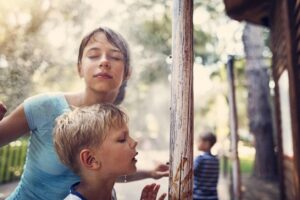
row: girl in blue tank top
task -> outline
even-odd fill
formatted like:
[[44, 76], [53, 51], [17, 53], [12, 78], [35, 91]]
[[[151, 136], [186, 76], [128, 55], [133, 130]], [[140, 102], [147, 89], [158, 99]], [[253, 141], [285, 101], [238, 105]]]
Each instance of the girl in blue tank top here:
[[[85, 88], [81, 91], [73, 93], [50, 93], [38, 95], [27, 99], [11, 113], [7, 116], [3, 118], [4, 113], [6, 112], [4, 104], [0, 101], [0, 147], [13, 141], [31, 131], [31, 133], [24, 170], [19, 183], [15, 190], [8, 198], [8, 200], [59, 200], [64, 198], [69, 192], [69, 187], [74, 183], [78, 181], [79, 177], [73, 173], [60, 162], [55, 152], [52, 140], [52, 135], [55, 119], [64, 112], [69, 111], [71, 106], [78, 107], [88, 106], [99, 103], [109, 103], [120, 104], [123, 100], [125, 96], [125, 88], [131, 72], [129, 49], [127, 43], [121, 35], [108, 28], [101, 27], [96, 29], [83, 38], [79, 50], [77, 67], [79, 75], [85, 82]], [[144, 178], [160, 178], [168, 175], [168, 166], [164, 165], [160, 165], [153, 170], [147, 171], [139, 171], [135, 174], [127, 177], [127, 181], [143, 179]]]

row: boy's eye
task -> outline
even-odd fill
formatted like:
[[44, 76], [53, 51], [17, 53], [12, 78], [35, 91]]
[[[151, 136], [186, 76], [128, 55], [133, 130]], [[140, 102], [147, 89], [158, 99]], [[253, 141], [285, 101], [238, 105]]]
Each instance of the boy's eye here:
[[126, 142], [126, 138], [121, 138], [117, 140], [119, 141], [118, 142], [122, 143]]

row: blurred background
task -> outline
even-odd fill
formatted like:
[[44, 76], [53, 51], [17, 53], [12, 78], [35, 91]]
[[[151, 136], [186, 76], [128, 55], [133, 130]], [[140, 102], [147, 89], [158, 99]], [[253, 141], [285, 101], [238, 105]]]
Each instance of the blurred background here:
[[[121, 33], [127, 40], [130, 46], [133, 71], [132, 76], [128, 84], [127, 94], [123, 105], [129, 112], [131, 133], [139, 142], [138, 148], [140, 152], [138, 166], [142, 168], [151, 168], [156, 162], [167, 162], [169, 158], [169, 151], [171, 80], [171, 43], [172, 39], [171, 30], [172, 0], [112, 0], [108, 1], [90, 0], [11, 0], [9, 1], [0, 1], [0, 100], [6, 104], [9, 112], [28, 97], [39, 93], [61, 91], [74, 91], [83, 88], [82, 81], [77, 74], [76, 64], [79, 45], [83, 36], [98, 26], [107, 26]], [[214, 154], [224, 154], [229, 148], [229, 126], [228, 85], [225, 66], [228, 55], [234, 55], [238, 58], [235, 65], [238, 114], [239, 132], [240, 140], [239, 144], [242, 173], [247, 176], [252, 174], [255, 151], [253, 147], [253, 136], [250, 132], [247, 111], [247, 86], [245, 74], [244, 45], [242, 39], [245, 24], [231, 20], [225, 14], [223, 0], [194, 0], [194, 52], [195, 56], [194, 71], [194, 128], [195, 142], [200, 132], [207, 130], [215, 132], [218, 138], [218, 142], [214, 149]], [[0, 186], [18, 179], [22, 172], [23, 162], [26, 152], [27, 138], [22, 138], [0, 149]], [[137, 199], [143, 184], [154, 180], [144, 180], [142, 184], [138, 182], [127, 184], [116, 184], [119, 199]], [[268, 30], [261, 28], [262, 43], [267, 44], [262, 50], [266, 72], [269, 72], [271, 55], [268, 45]], [[162, 191], [167, 192], [169, 179], [165, 178], [159, 181], [162, 185]], [[195, 148], [194, 156], [200, 154]], [[9, 151], [22, 153], [8, 153]]]

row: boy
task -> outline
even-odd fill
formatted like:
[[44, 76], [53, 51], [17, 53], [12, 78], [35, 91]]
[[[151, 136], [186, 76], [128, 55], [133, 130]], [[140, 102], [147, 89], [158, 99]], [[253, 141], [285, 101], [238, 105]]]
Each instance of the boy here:
[[196, 157], [194, 164], [194, 175], [193, 198], [195, 200], [218, 200], [217, 190], [217, 186], [219, 173], [219, 161], [217, 157], [211, 154], [211, 149], [216, 142], [216, 137], [213, 133], [209, 132], [202, 133], [199, 138], [198, 150], [203, 151], [203, 154]]
[[[127, 125], [128, 121], [127, 115], [117, 107], [112, 104], [98, 104], [89, 107], [77, 108], [72, 111], [62, 115], [56, 119], [56, 125], [54, 129], [54, 145], [58, 155], [63, 164], [64, 164], [80, 176], [81, 180], [71, 186], [70, 193], [64, 200], [82, 200], [86, 199], [91, 200], [107, 200], [116, 199], [113, 189], [114, 184], [119, 177], [128, 175], [136, 172], [136, 155], [138, 154], [136, 150], [137, 142], [130, 137]], [[158, 185], [153, 184], [144, 188], [142, 195], [144, 199], [155, 199], [159, 188]], [[161, 200], [165, 198], [165, 194], [160, 197]]]

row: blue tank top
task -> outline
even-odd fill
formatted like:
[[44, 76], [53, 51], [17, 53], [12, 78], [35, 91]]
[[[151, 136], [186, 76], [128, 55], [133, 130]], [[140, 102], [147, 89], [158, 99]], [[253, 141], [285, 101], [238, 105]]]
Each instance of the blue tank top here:
[[70, 185], [79, 181], [79, 177], [61, 163], [55, 151], [53, 143], [52, 133], [56, 118], [63, 113], [70, 110], [69, 106], [63, 94], [61, 93], [55, 93], [51, 94], [45, 94], [34, 96], [24, 101], [24, 109], [27, 121], [30, 128], [31, 132], [24, 170], [19, 183], [15, 191], [6, 200], [59, 200], [68, 195]]

